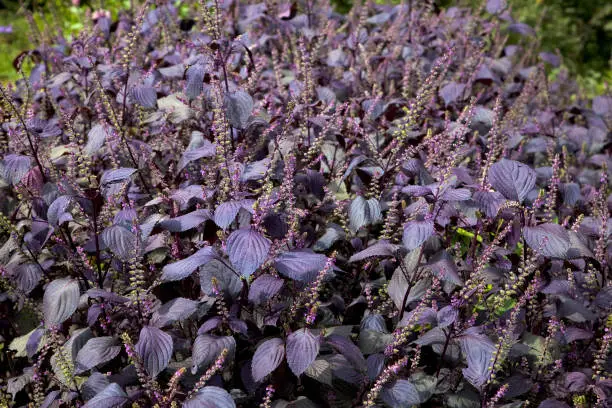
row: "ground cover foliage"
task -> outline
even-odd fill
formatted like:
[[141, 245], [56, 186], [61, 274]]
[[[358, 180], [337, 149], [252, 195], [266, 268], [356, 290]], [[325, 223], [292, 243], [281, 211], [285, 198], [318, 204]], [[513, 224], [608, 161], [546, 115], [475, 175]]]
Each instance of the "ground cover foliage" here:
[[[576, 87], [567, 75], [548, 83], [544, 66], [558, 64], [558, 57], [530, 47], [531, 27], [516, 22], [506, 27], [503, 1], [487, 1], [485, 15], [455, 8], [439, 12], [417, 1], [390, 7], [358, 3], [346, 17], [332, 12], [327, 1], [283, 3], [183, 2], [193, 9], [193, 19], [180, 19], [173, 5], [162, 0], [137, 4], [114, 20], [100, 10], [74, 42], [40, 43], [13, 62], [18, 69], [26, 60], [35, 65], [30, 75], [1, 89], [1, 314], [3, 401], [6, 406], [184, 407], [609, 407], [612, 394], [612, 319], [610, 187], [612, 97], [568, 102]], [[509, 31], [519, 35], [520, 44], [506, 45]]]

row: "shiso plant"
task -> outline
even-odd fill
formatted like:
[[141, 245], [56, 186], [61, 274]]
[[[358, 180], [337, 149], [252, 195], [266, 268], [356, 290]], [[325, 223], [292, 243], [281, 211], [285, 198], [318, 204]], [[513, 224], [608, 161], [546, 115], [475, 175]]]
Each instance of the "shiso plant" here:
[[[573, 80], [563, 73], [551, 82], [546, 70], [561, 57], [534, 49], [531, 27], [511, 21], [502, 0], [487, 0], [477, 13], [455, 7], [439, 12], [427, 2], [408, 1], [394, 6], [357, 2], [346, 16], [334, 13], [327, 0], [244, 2], [147, 0], [121, 12], [114, 21], [106, 11], [96, 11], [76, 39], [67, 43], [54, 27], [34, 33], [35, 44], [14, 62], [22, 79], [0, 88], [0, 333], [2, 337], [0, 402], [6, 407], [196, 407], [219, 408], [246, 407], [517, 407], [612, 407], [612, 229], [611, 208], [612, 96], [576, 100]], [[508, 43], [509, 33], [519, 34], [517, 43]], [[178, 6], [192, 18], [180, 17]]]

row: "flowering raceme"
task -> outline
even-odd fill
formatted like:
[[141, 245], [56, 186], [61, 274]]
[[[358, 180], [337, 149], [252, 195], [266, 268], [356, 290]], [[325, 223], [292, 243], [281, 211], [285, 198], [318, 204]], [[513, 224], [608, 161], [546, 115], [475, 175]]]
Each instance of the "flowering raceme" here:
[[611, 160], [612, 96], [585, 99], [562, 67], [550, 74], [561, 57], [537, 50], [534, 29], [514, 21], [504, 1], [490, 0], [477, 12], [454, 7], [438, 12], [423, 1], [381, 6], [371, 1], [356, 4], [346, 16], [335, 13], [327, 0], [272, 2], [136, 1], [114, 18], [107, 10], [92, 11], [83, 31], [69, 43], [54, 28], [34, 32], [32, 48], [13, 62], [22, 79], [0, 87], [0, 312], [1, 406], [140, 407], [463, 407], [610, 407], [612, 388]]

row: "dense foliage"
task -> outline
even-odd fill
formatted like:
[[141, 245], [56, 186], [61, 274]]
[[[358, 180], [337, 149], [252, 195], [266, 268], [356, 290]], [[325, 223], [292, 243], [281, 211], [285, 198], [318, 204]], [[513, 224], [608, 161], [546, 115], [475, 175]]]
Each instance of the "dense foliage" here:
[[[1, 89], [0, 324], [3, 403], [10, 406], [161, 407], [542, 407], [612, 407], [612, 301], [610, 192], [612, 97], [569, 102], [576, 86], [566, 74], [548, 83], [544, 64], [558, 65], [558, 56], [534, 50], [531, 26], [504, 22], [504, 1], [488, 0], [486, 18], [455, 7], [442, 12], [417, 2], [395, 6], [356, 5], [346, 17], [332, 12], [327, 0], [285, 3], [183, 2], [197, 19], [180, 18], [172, 3], [147, 1], [116, 19], [99, 10], [74, 42], [42, 43], [16, 60], [18, 70], [27, 60], [35, 66], [27, 77]], [[519, 45], [506, 46], [508, 30], [520, 37]]]

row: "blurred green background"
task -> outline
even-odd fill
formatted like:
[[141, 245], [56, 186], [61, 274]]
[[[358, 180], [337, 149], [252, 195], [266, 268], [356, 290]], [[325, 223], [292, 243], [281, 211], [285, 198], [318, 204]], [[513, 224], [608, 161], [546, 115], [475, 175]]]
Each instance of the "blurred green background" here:
[[[519, 21], [527, 23], [537, 28], [539, 41], [543, 51], [560, 51], [564, 58], [564, 66], [574, 74], [585, 94], [591, 96], [609, 91], [609, 86], [612, 82], [611, 56], [612, 52], [612, 0], [507, 0], [513, 16]], [[71, 0], [0, 0], [0, 72], [0, 81], [14, 80], [18, 75], [12, 65], [13, 58], [29, 47], [32, 28], [23, 10], [30, 10], [39, 30], [45, 30], [45, 27], [55, 27], [53, 23], [59, 20], [65, 36], [69, 37], [79, 32], [88, 16], [88, 10], [103, 8], [111, 11], [115, 17], [118, 10], [129, 7], [132, 0]], [[436, 7], [465, 6], [477, 9], [487, 0], [434, 0]], [[352, 0], [331, 0], [338, 11], [345, 12], [350, 8]], [[12, 27], [12, 32], [6, 33], [6, 26]]]

